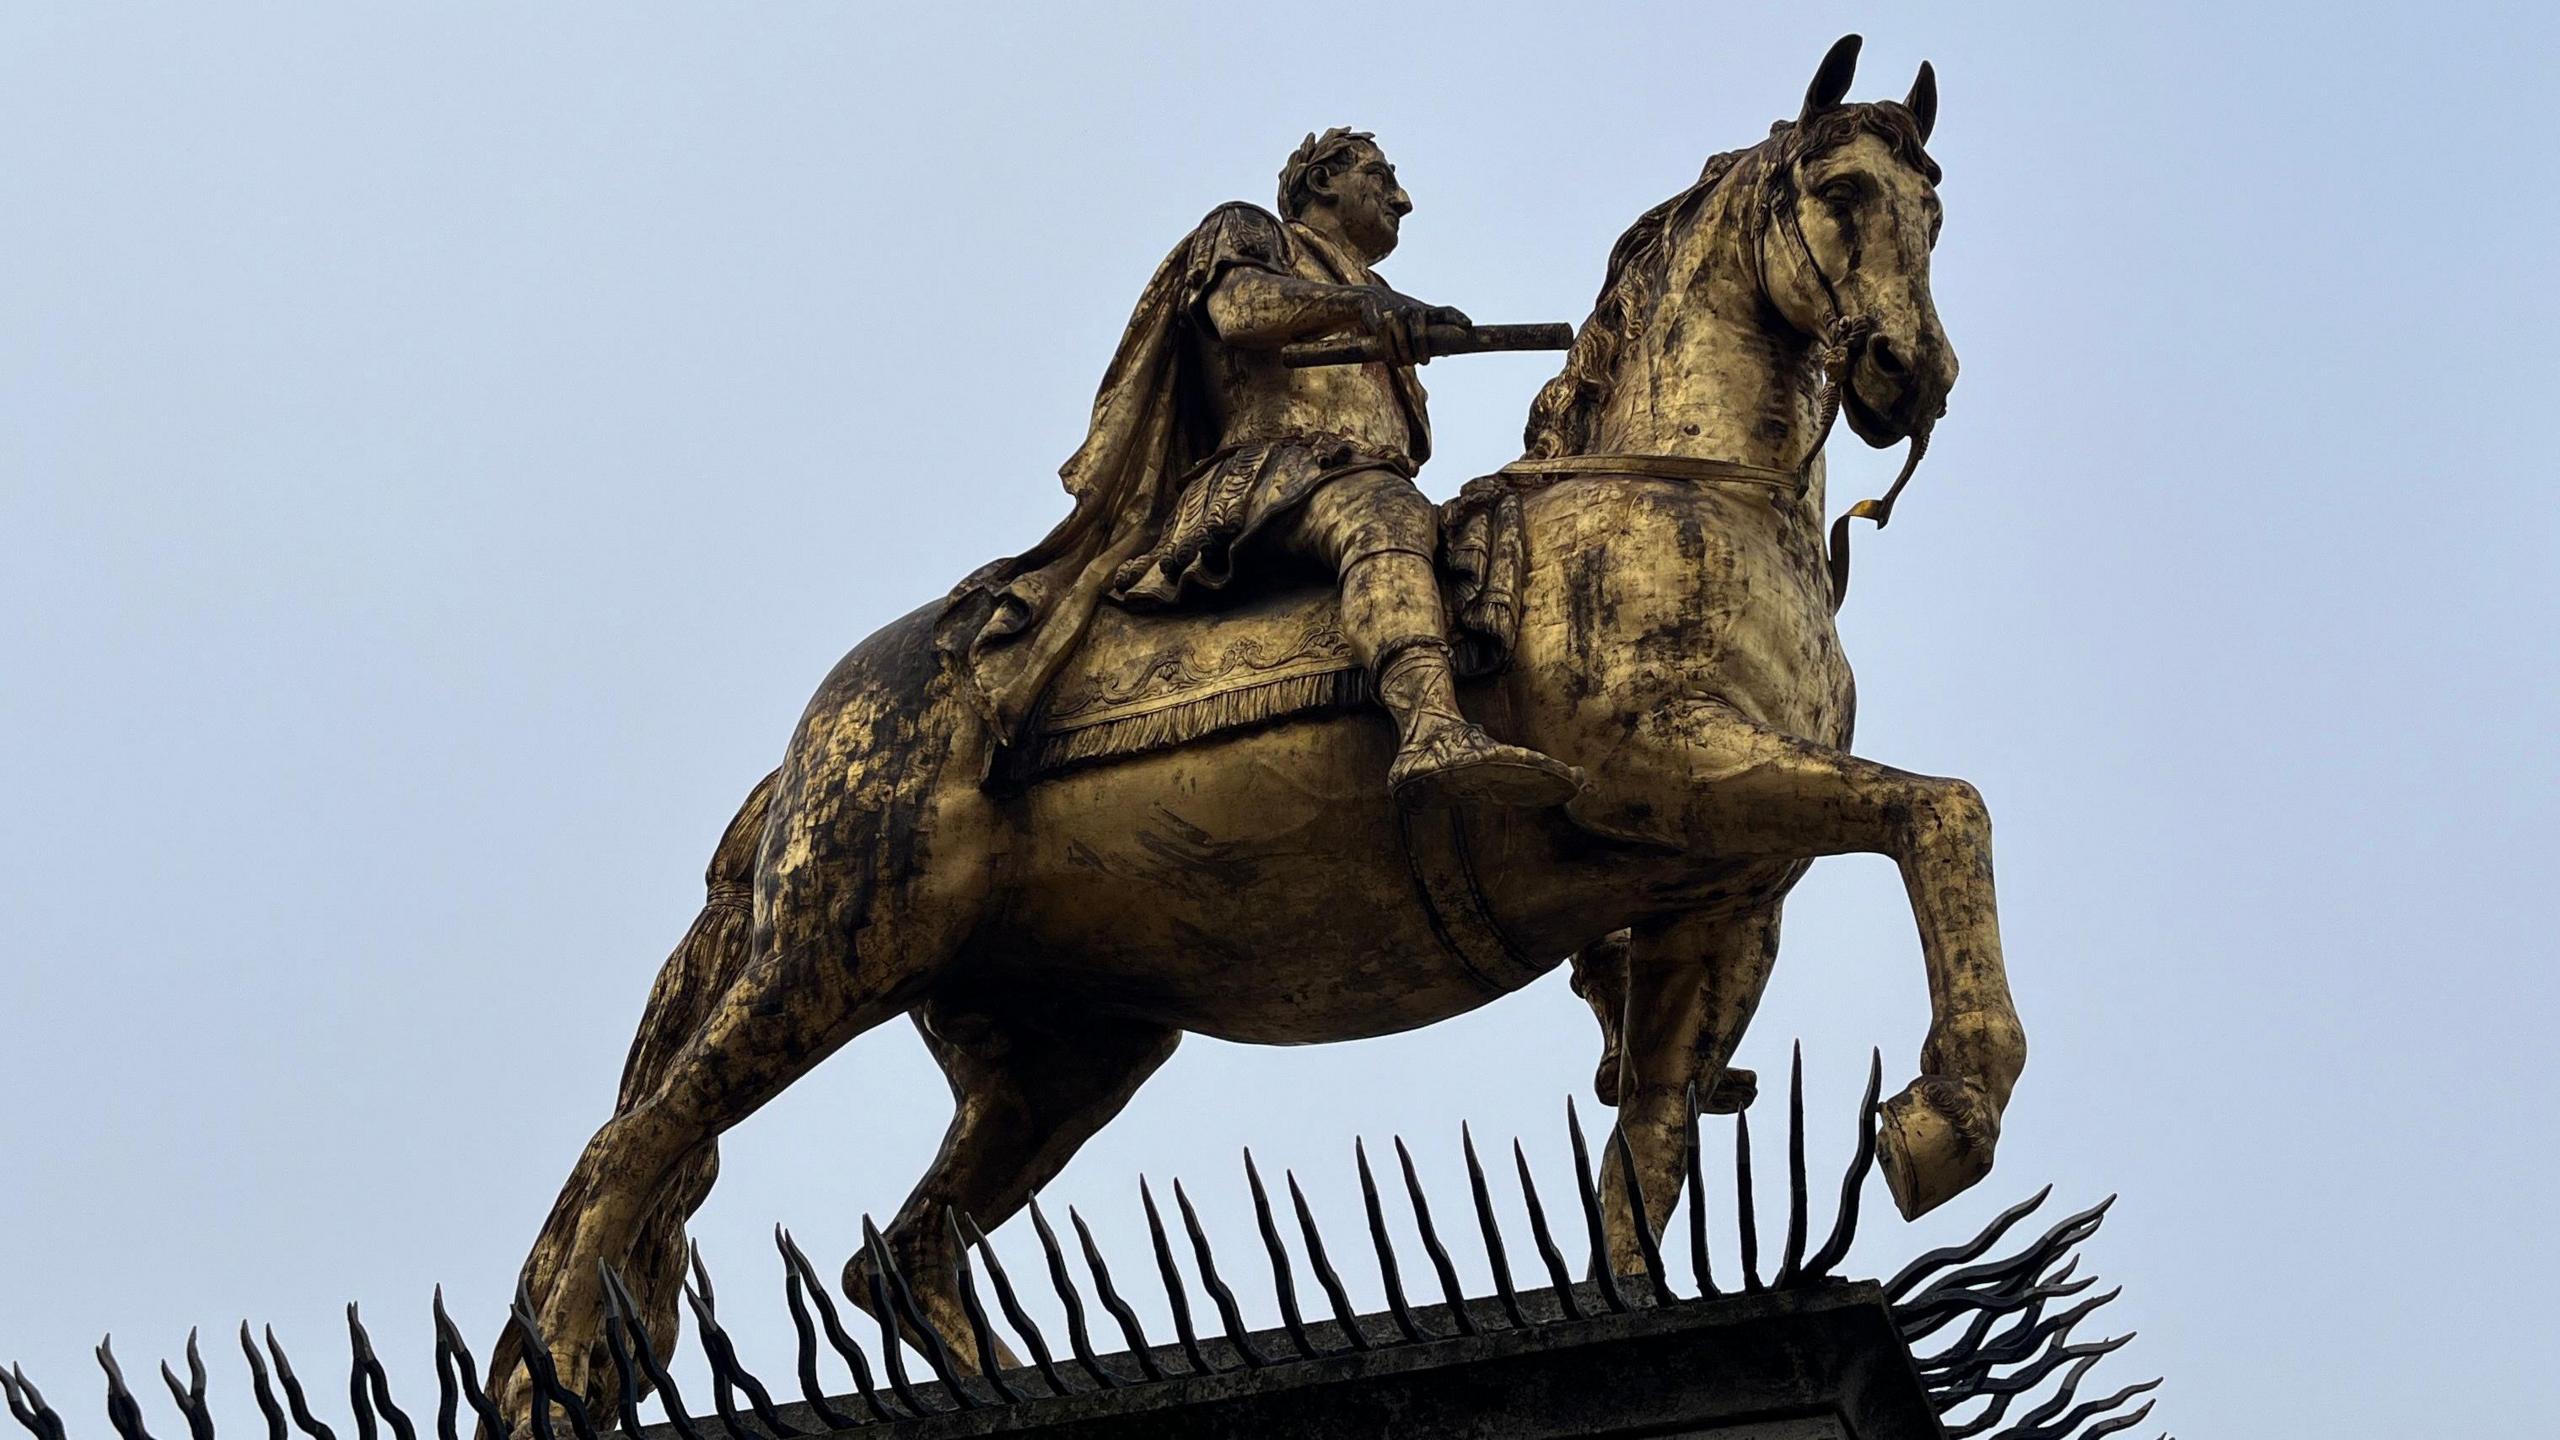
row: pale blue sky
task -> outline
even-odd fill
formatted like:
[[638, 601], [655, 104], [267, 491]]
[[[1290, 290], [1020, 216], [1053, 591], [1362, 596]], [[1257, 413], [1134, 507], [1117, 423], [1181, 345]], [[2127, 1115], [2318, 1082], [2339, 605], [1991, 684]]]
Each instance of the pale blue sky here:
[[[1996, 812], [2008, 951], [2034, 1051], [1991, 1182], [1920, 1227], [1873, 1220], [1853, 1264], [1878, 1274], [2050, 1179], [2068, 1202], [2125, 1194], [2090, 1254], [2142, 1336], [2112, 1374], [2171, 1377], [2157, 1420], [2194, 1435], [2501, 1433], [2554, 1405], [2552, 1150], [2555, 510], [2551, 491], [2554, 21], [2534, 6], [1269, 7], [15, 5], [0, 14], [0, 1346], [98, 1436], [91, 1344], [112, 1329], [131, 1369], [253, 1315], [331, 1372], [343, 1302], [362, 1300], [411, 1399], [431, 1395], [423, 1305], [439, 1280], [484, 1336], [561, 1172], [604, 1110], [649, 977], [693, 912], [709, 846], [837, 653], [1061, 513], [1054, 474], [1147, 269], [1211, 203], [1256, 198], [1303, 131], [1341, 122], [1379, 131], [1420, 205], [1390, 278], [1488, 320], [1580, 319], [1623, 224], [1793, 106], [1836, 33], [1868, 34], [1860, 96], [1898, 96], [1924, 55], [1940, 67], [1947, 222], [1936, 292], [1965, 370], [1933, 454], [1890, 534], [1865, 542], [1844, 636], [1859, 670], [1864, 754], [1978, 782]], [[1136, 1257], [1135, 1173], [1186, 1176], [1221, 1232], [1244, 1238], [1242, 1143], [1348, 1219], [1350, 1137], [1404, 1132], [1440, 1187], [1456, 1186], [1459, 1119], [1559, 1163], [1561, 1097], [1587, 1088], [1595, 1037], [1561, 977], [1434, 1032], [1316, 1051], [1192, 1044], [1056, 1185]], [[767, 1230], [779, 1218], [830, 1262], [897, 1203], [940, 1134], [945, 1092], [910, 1032], [864, 1039], [737, 1133], [698, 1229], [751, 1358], [786, 1353]], [[1804, 1036], [1817, 1115], [1841, 1123], [1874, 1043], [1904, 1079], [1926, 1018], [1915, 940], [1889, 864], [1821, 865], [1790, 905], [1786, 955], [1744, 1059], [1772, 1072]], [[1546, 358], [1481, 357], [1434, 365], [1438, 494], [1508, 458]], [[1891, 460], [1835, 450], [1834, 497], [1870, 492]], [[226, 1340], [216, 1398], [244, 1413]]]

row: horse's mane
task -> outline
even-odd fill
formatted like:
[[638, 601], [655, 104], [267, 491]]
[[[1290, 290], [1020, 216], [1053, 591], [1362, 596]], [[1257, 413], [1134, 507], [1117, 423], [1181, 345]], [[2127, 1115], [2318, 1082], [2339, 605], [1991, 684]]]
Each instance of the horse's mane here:
[[[1615, 243], [1592, 313], [1579, 330], [1561, 372], [1543, 387], [1532, 407], [1524, 435], [1525, 454], [1542, 458], [1588, 453], [1594, 422], [1612, 393], [1619, 360], [1628, 342], [1640, 336], [1668, 271], [1673, 238], [1727, 183], [1766, 188], [1788, 185], [1796, 162], [1825, 153], [1864, 132], [1885, 140], [1898, 158], [1937, 183], [1941, 170], [1926, 154], [1918, 119], [1905, 105], [1889, 101], [1837, 106], [1805, 123], [1782, 121], [1772, 126], [1769, 138], [1754, 146], [1711, 156], [1695, 183], [1641, 215]], [[1755, 204], [1747, 213], [1746, 224], [1759, 225], [1769, 207]]]

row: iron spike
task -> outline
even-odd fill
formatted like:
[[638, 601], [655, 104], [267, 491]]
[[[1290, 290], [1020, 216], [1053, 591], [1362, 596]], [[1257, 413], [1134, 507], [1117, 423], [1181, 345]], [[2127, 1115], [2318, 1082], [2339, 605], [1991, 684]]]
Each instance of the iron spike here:
[[[2163, 1381], [2156, 1379], [2128, 1386], [2105, 1398], [2085, 1403], [2046, 1423], [2032, 1415], [2008, 1432], [2018, 1440], [2066, 1440], [2089, 1421], [2103, 1415], [2136, 1396], [2157, 1388]], [[2125, 1423], [2095, 1434], [2115, 1433], [2131, 1424], [2138, 1424], [2149, 1412], [2151, 1404], [2147, 1403]], [[2078, 1376], [2076, 1371], [2072, 1382], [2044, 1409], [2054, 1408], [2074, 1395]]]
[[1924, 1306], [1941, 1296], [1996, 1287], [2036, 1274], [2096, 1232], [2116, 1197], [2111, 1196], [2090, 1209], [2065, 1218], [2021, 1252], [2006, 1259], [1975, 1265], [1947, 1274], [1916, 1296], [1893, 1303]]
[[944, 1209], [945, 1228], [953, 1248], [953, 1268], [957, 1294], [974, 1334], [981, 1375], [999, 1400], [1008, 1403], [1018, 1403], [1026, 1397], [1005, 1379], [992, 1325], [977, 1291], [967, 1242], [961, 1231], [955, 1210], [946, 1205]]
[[1631, 1147], [1621, 1126], [1612, 1130], [1612, 1144], [1621, 1167], [1622, 1184], [1646, 1278], [1656, 1305], [1670, 1305], [1677, 1299], [1668, 1283], [1666, 1267], [1650, 1222], [1648, 1205]]
[[[516, 1319], [527, 1340], [525, 1362], [537, 1393], [532, 1408], [538, 1440], [554, 1440], [554, 1435], [543, 1433], [548, 1427], [548, 1403], [556, 1403], [569, 1421], [576, 1440], [595, 1440], [595, 1432], [582, 1398], [568, 1390], [557, 1374], [556, 1366], [540, 1329], [528, 1287], [520, 1281], [516, 1304]], [[288, 1400], [294, 1398], [289, 1376], [282, 1376], [288, 1383]]]
[[[707, 1440], [686, 1408], [676, 1383], [658, 1355], [652, 1337], [621, 1275], [608, 1264], [602, 1268], [609, 1314], [618, 1314], [628, 1330], [633, 1356], [657, 1393], [663, 1412], [681, 1440]], [[475, 1408], [483, 1405], [475, 1385], [472, 1390]], [[504, 1438], [506, 1429], [500, 1425], [491, 1434]], [[470, 1384], [468, 1366], [463, 1371], [466, 1384]]]
[[207, 1373], [200, 1352], [197, 1331], [191, 1327], [185, 1350], [190, 1380], [182, 1385], [171, 1365], [163, 1361], [159, 1371], [188, 1425], [191, 1440], [215, 1440], [215, 1424], [206, 1401]]
[[918, 1344], [931, 1369], [962, 1409], [977, 1409], [986, 1406], [963, 1384], [944, 1337], [922, 1312], [899, 1263], [867, 1215], [862, 1219], [866, 1245], [876, 1257], [875, 1272], [884, 1276], [897, 1314], [919, 1337]]
[[[432, 1312], [438, 1344], [440, 1380], [448, 1363], [458, 1376], [458, 1390], [482, 1425], [487, 1440], [506, 1440], [508, 1429], [499, 1410], [482, 1389], [476, 1360], [445, 1307], [441, 1287], [435, 1288]], [[242, 1330], [243, 1348], [249, 1352], [254, 1377], [263, 1393], [264, 1376], [244, 1323]], [[264, 1406], [268, 1411], [273, 1440], [282, 1440], [282, 1423], [269, 1401]], [[698, 1440], [687, 1435], [684, 1440]]]
[[14, 1417], [38, 1440], [64, 1440], [64, 1428], [60, 1419], [43, 1400], [40, 1393], [16, 1365], [0, 1371], [0, 1391], [5, 1391], [8, 1408]]
[[609, 1304], [605, 1327], [605, 1343], [616, 1374], [615, 1405], [615, 1428], [627, 1436], [636, 1436], [642, 1424], [637, 1368], [630, 1352], [627, 1326], [619, 1314]]
[[1202, 1374], [1216, 1373], [1198, 1342], [1184, 1280], [1172, 1254], [1169, 1237], [1145, 1176], [1139, 1177], [1142, 1205], [1149, 1230], [1154, 1257], [1165, 1288], [1178, 1341], [1195, 1371]]
[[1590, 1249], [1589, 1271], [1605, 1304], [1613, 1312], [1624, 1313], [1632, 1309], [1618, 1283], [1610, 1257], [1603, 1212], [1586, 1143], [1573, 1099], [1567, 1098], [1568, 1132], [1573, 1159], [1577, 1195], [1583, 1210]]
[[2156, 1400], [2146, 1400], [2139, 1408], [2125, 1415], [2104, 1420], [2082, 1432], [2078, 1440], [2102, 1440], [2106, 1436], [2119, 1433], [2143, 1422], [2156, 1405]]
[[639, 1408], [637, 1362], [632, 1358], [630, 1348], [630, 1329], [626, 1319], [617, 1277], [610, 1263], [599, 1257], [596, 1264], [605, 1322], [605, 1342], [616, 1369], [615, 1428], [628, 1434], [636, 1434], [642, 1423]]
[[1758, 1293], [1766, 1288], [1760, 1274], [1755, 1192], [1753, 1180], [1749, 1118], [1747, 1111], [1736, 1113], [1736, 1194], [1741, 1276], [1745, 1293]]
[[1104, 1389], [1117, 1388], [1123, 1382], [1101, 1365], [1092, 1347], [1082, 1300], [1074, 1284], [1063, 1250], [1040, 1208], [1036, 1195], [1030, 1198], [1028, 1206], [1036, 1235], [1041, 1245], [1054, 1292], [1058, 1295], [1067, 1314], [1070, 1347], [1080, 1366]]
[[1352, 1350], [1365, 1351], [1373, 1349], [1373, 1343], [1362, 1329], [1342, 1281], [1330, 1262], [1316, 1221], [1293, 1172], [1283, 1172], [1295, 1215], [1311, 1266], [1326, 1294], [1338, 1326]]
[[1242, 1153], [1258, 1230], [1271, 1265], [1275, 1292], [1285, 1331], [1301, 1356], [1314, 1357], [1321, 1354], [1308, 1333], [1298, 1304], [1291, 1260], [1278, 1231], [1272, 1205], [1249, 1148]]
[[1776, 1288], [1789, 1289], [1799, 1284], [1809, 1227], [1809, 1193], [1806, 1159], [1801, 1041], [1793, 1047], [1789, 1085], [1788, 1190], [1787, 1224]]
[[1393, 1142], [1420, 1238], [1439, 1280], [1448, 1310], [1459, 1334], [1472, 1336], [1481, 1333], [1469, 1311], [1455, 1267], [1436, 1230], [1426, 1196], [1408, 1148], [1399, 1136]]
[[1274, 1362], [1253, 1346], [1248, 1338], [1248, 1330], [1233, 1292], [1218, 1272], [1209, 1240], [1180, 1180], [1175, 1178], [1173, 1192], [1203, 1283], [1218, 1311], [1229, 1342], [1248, 1368], [1258, 1369], [1267, 1367]]
[[1500, 1231], [1488, 1183], [1468, 1126], [1462, 1121], [1462, 1152], [1469, 1179], [1471, 1196], [1496, 1290], [1497, 1298], [1513, 1328], [1528, 1328], [1529, 1322], [1522, 1308], [1510, 1268], [1506, 1246]]
[[698, 1242], [688, 1237], [686, 1241], [686, 1251], [688, 1267], [692, 1277], [694, 1288], [699, 1295], [703, 1307], [716, 1313], [716, 1295], [711, 1276], [704, 1261]]
[[697, 1317], [701, 1343], [715, 1375], [715, 1401], [725, 1425], [740, 1433], [740, 1440], [757, 1440], [754, 1433], [731, 1419], [736, 1407], [730, 1396], [731, 1385], [744, 1393], [758, 1420], [774, 1435], [790, 1440], [804, 1433], [780, 1418], [766, 1385], [742, 1364], [733, 1341], [718, 1321], [712, 1299], [693, 1287], [686, 1287], [684, 1295]]
[[358, 1440], [378, 1440], [379, 1430], [375, 1413], [368, 1397], [361, 1350], [355, 1347], [356, 1308], [352, 1301], [347, 1307], [350, 1326], [351, 1360], [349, 1383], [350, 1408], [356, 1424]]
[[2097, 1362], [2095, 1358], [2084, 1358], [2067, 1372], [2057, 1392], [2025, 1415], [2002, 1436], [2006, 1440], [2016, 1435], [2035, 1432], [2067, 1410], [2076, 1398], [2079, 1383]]
[[1693, 1078], [1686, 1089], [1685, 1154], [1688, 1201], [1688, 1229], [1693, 1278], [1702, 1299], [1721, 1294], [1714, 1281], [1708, 1240], [1707, 1213], [1708, 1198], [1704, 1176], [1698, 1086]]
[[[2001, 1316], [1995, 1311], [1985, 1310], [1978, 1313], [1962, 1335], [1945, 1349], [1925, 1359], [1915, 1356], [1915, 1365], [1925, 1374], [1934, 1371], [1954, 1371], [1979, 1364], [1987, 1367], [1992, 1362], [1985, 1358], [1987, 1351], [1985, 1338]], [[2043, 1301], [2030, 1308], [2022, 1327], [2033, 1327]]]
[[1875, 1159], [1878, 1140], [1878, 1117], [1882, 1078], [1881, 1051], [1872, 1051], [1870, 1076], [1860, 1107], [1859, 1133], [1851, 1162], [1843, 1178], [1837, 1214], [1827, 1238], [1805, 1266], [1805, 1278], [1817, 1280], [1829, 1277], [1845, 1259], [1856, 1235], [1862, 1191]]
[[799, 1279], [806, 1299], [814, 1304], [823, 1333], [850, 1370], [866, 1407], [874, 1419], [885, 1422], [901, 1418], [897, 1411], [877, 1394], [872, 1371], [861, 1347], [846, 1330], [828, 1288], [818, 1277], [812, 1264], [786, 1230], [781, 1235], [781, 1246], [793, 1274]]
[[2131, 1332], [2111, 1339], [2079, 1345], [2057, 1345], [2029, 1364], [2005, 1376], [1981, 1376], [1964, 1389], [1966, 1398], [1985, 1394], [2022, 1393], [2032, 1390], [2056, 1370], [2069, 1363], [2101, 1357], [2119, 1350], [2134, 1337]]
[[1985, 1253], [2019, 1220], [2039, 1207], [2051, 1194], [2053, 1186], [2049, 1185], [1998, 1215], [1973, 1239], [1960, 1244], [1932, 1250], [1914, 1260], [1884, 1285], [1887, 1303], [1898, 1304], [1933, 1273], [1965, 1264]]
[[1042, 1333], [1022, 1305], [1006, 1271], [990, 1240], [972, 1217], [962, 1213], [960, 1219], [985, 1265], [1002, 1311], [1029, 1348], [1039, 1371], [1056, 1395], [1076, 1393], [1057, 1368]]
[[[868, 1269], [865, 1276], [872, 1311], [880, 1327], [883, 1369], [897, 1398], [913, 1415], [920, 1416], [942, 1413], [925, 1404], [909, 1377], [904, 1360], [898, 1319], [875, 1247], [875, 1262]], [[866, 1233], [872, 1229], [867, 1215], [864, 1220]]]
[[[254, 1398], [267, 1424], [269, 1440], [285, 1440], [288, 1433], [286, 1419], [270, 1381], [268, 1366], [252, 1335], [248, 1321], [242, 1320], [239, 1331], [239, 1340], [251, 1370]], [[503, 1428], [497, 1434], [504, 1436]]]
[[335, 1440], [334, 1431], [314, 1416], [309, 1408], [304, 1390], [271, 1326], [264, 1330], [265, 1343], [275, 1368], [276, 1378], [283, 1391], [286, 1402], [295, 1425], [314, 1440]]
[[[801, 1266], [795, 1262], [788, 1233], [778, 1224], [773, 1232], [777, 1248], [784, 1262], [786, 1304], [793, 1322], [795, 1337], [795, 1368], [803, 1398], [824, 1426], [832, 1430], [852, 1428], [861, 1422], [856, 1417], [838, 1410], [829, 1403], [818, 1374], [818, 1334], [807, 1302]], [[636, 1408], [627, 1408], [626, 1431], [636, 1435], [638, 1424]], [[617, 1364], [623, 1358], [617, 1351]]]
[[699, 1341], [712, 1376], [715, 1415], [732, 1440], [764, 1440], [745, 1422], [736, 1402], [736, 1385], [729, 1368], [723, 1364], [719, 1346], [715, 1338], [717, 1324], [712, 1304], [704, 1299], [690, 1281], [679, 1281], [680, 1293], [695, 1316]]
[[110, 1337], [104, 1337], [94, 1352], [108, 1379], [107, 1411], [111, 1423], [124, 1440], [152, 1440], [137, 1402], [127, 1387], [119, 1365], [112, 1353]]
[[1091, 1231], [1074, 1207], [1070, 1206], [1069, 1217], [1096, 1285], [1097, 1297], [1119, 1325], [1130, 1351], [1145, 1378], [1152, 1381], [1166, 1379], [1166, 1373], [1156, 1359], [1134, 1311], [1116, 1290]]
[[1534, 1244], [1549, 1275], [1559, 1307], [1568, 1319], [1581, 1320], [1585, 1315], [1564, 1260], [1553, 1238], [1521, 1144], [1515, 1137], [1514, 1146], [1515, 1164], [1530, 1222]]
[[64, 1440], [65, 1428], [58, 1413], [47, 1403], [40, 1390], [19, 1365], [12, 1363], [11, 1372], [20, 1396], [29, 1408], [40, 1440]]
[[1407, 1340], [1417, 1342], [1433, 1338], [1419, 1326], [1404, 1292], [1389, 1230], [1384, 1215], [1380, 1195], [1365, 1152], [1365, 1142], [1355, 1139], [1355, 1160], [1368, 1224], [1379, 1265], [1381, 1278], [1395, 1325]]
[[387, 1374], [361, 1321], [357, 1305], [351, 1302], [347, 1310], [353, 1352], [361, 1385], [358, 1392], [360, 1396], [369, 1391], [371, 1407], [389, 1424], [394, 1440], [416, 1440], [416, 1428], [410, 1417], [396, 1404], [391, 1393]]

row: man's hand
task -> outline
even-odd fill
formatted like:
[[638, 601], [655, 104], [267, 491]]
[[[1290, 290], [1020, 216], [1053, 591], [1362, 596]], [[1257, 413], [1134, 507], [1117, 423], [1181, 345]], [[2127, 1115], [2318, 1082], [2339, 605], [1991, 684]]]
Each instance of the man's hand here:
[[1473, 323], [1465, 313], [1453, 307], [1431, 305], [1392, 290], [1373, 288], [1364, 293], [1362, 307], [1364, 324], [1386, 350], [1385, 361], [1390, 364], [1407, 366], [1427, 364], [1432, 356], [1429, 341], [1429, 328], [1436, 325], [1466, 328]]

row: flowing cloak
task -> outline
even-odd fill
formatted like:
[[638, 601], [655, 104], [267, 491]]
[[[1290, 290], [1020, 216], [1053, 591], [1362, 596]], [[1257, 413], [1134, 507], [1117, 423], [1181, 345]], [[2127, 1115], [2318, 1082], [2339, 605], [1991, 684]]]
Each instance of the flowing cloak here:
[[[981, 568], [954, 588], [937, 625], [937, 644], [1001, 743], [1018, 741], [1047, 683], [1075, 649], [1123, 568], [1157, 548], [1188, 478], [1224, 453], [1194, 331], [1201, 303], [1225, 272], [1239, 265], [1294, 276], [1301, 241], [1272, 213], [1239, 201], [1214, 210], [1166, 257], [1144, 289], [1096, 395], [1088, 437], [1059, 473], [1074, 503], [1070, 514], [1032, 549]], [[1407, 368], [1394, 370], [1398, 392], [1416, 417], [1422, 414], [1419, 388]], [[1339, 258], [1319, 255], [1320, 264], [1344, 283], [1377, 283], [1365, 272], [1343, 276]]]

